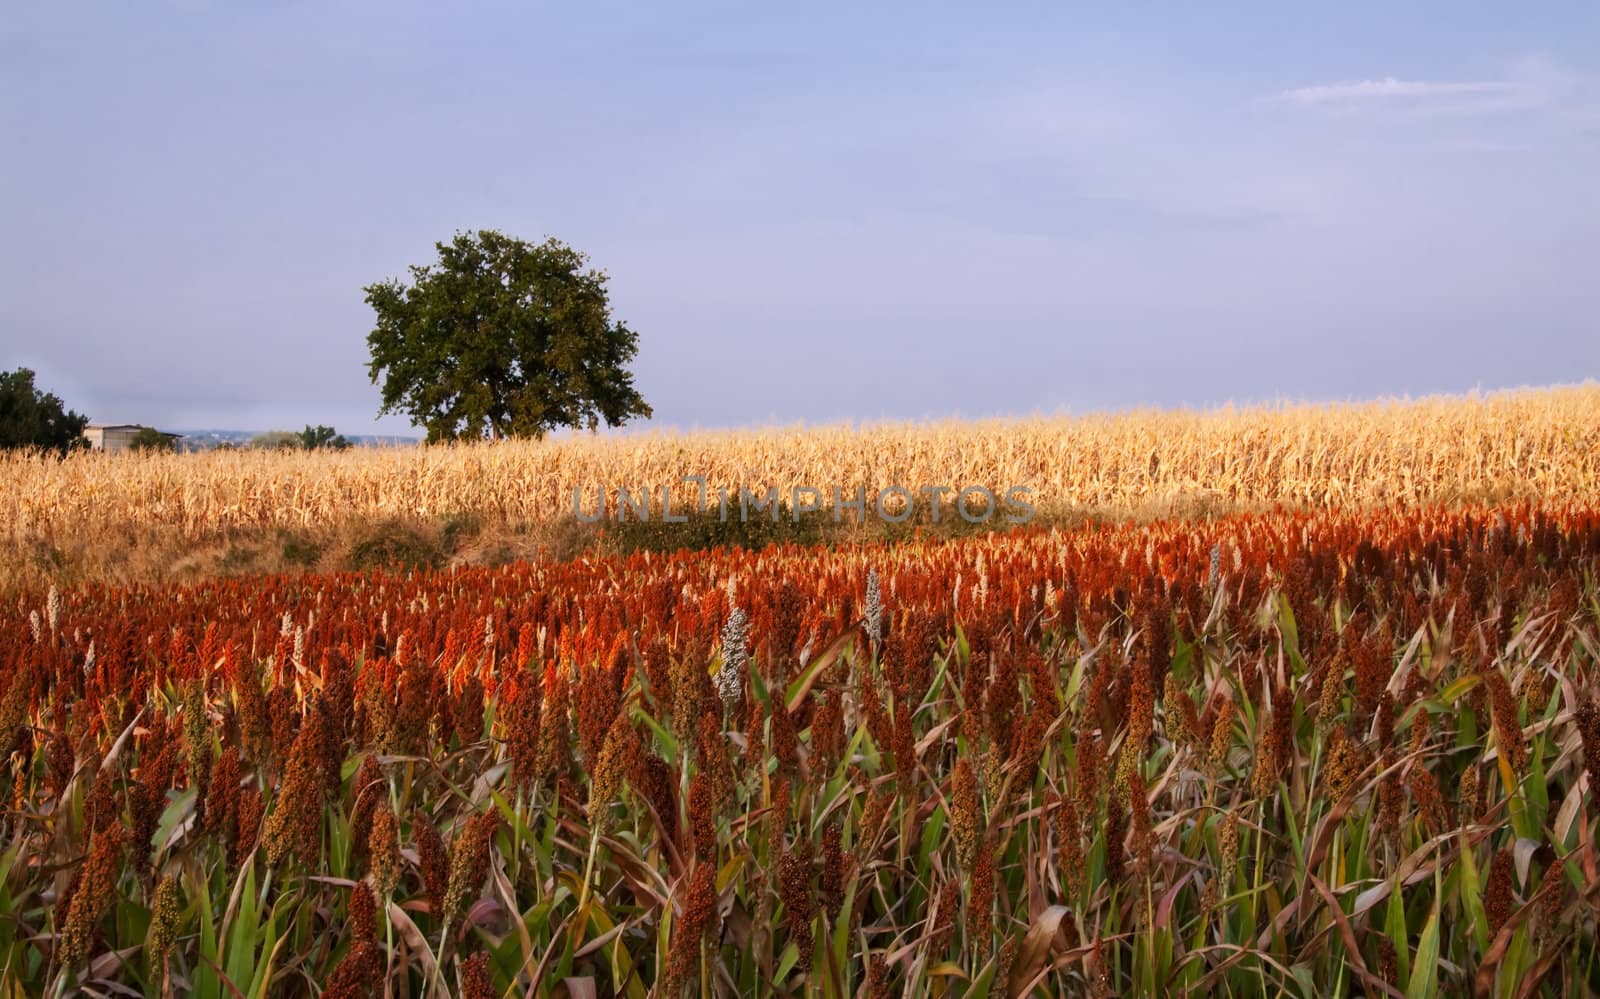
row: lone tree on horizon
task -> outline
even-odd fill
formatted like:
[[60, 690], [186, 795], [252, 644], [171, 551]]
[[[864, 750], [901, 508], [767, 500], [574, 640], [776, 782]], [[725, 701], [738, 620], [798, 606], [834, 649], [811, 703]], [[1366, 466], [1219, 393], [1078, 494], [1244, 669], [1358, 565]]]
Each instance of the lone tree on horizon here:
[[627, 364], [637, 353], [637, 333], [611, 318], [604, 273], [588, 267], [588, 257], [554, 238], [535, 245], [492, 230], [456, 234], [450, 243], [437, 243], [438, 262], [410, 268], [411, 284], [390, 280], [365, 286], [366, 301], [375, 311], [378, 323], [368, 337], [372, 358], [368, 373], [375, 385], [382, 379], [382, 414], [404, 412], [427, 431], [427, 441], [540, 436], [559, 427], [595, 428], [651, 415], [651, 409], [635, 389]]

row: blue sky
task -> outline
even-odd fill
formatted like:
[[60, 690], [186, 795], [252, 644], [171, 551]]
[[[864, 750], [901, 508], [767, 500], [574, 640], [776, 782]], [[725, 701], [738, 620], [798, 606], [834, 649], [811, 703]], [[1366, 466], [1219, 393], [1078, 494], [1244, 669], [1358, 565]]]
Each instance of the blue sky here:
[[766, 5], [166, 3], [82, 5], [11, 0], [0, 28], [0, 368], [35, 367], [40, 383], [98, 420], [252, 429], [326, 422], [348, 432], [407, 432], [403, 416], [375, 420], [379, 394], [367, 377], [365, 285], [426, 261], [454, 230], [485, 227], [572, 243], [610, 274], [614, 313], [641, 334], [636, 380], [661, 424], [686, 427], [1092, 410], [1281, 399], [1345, 399], [1600, 378], [1600, 7], [1593, 4], [1191, 4], [1097, 12], [1041, 6]]

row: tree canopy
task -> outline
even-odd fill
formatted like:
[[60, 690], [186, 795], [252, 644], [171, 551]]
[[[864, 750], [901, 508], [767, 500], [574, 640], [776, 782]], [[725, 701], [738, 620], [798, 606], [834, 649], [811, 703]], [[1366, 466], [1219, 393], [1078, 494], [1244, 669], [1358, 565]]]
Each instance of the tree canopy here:
[[331, 427], [323, 425], [312, 426], [308, 424], [299, 435], [299, 443], [302, 448], [308, 450], [324, 449], [343, 450], [352, 446], [350, 441]]
[[151, 427], [142, 427], [129, 443], [128, 448], [133, 451], [144, 451], [173, 452], [177, 450], [177, 443], [176, 439], [163, 433], [159, 430]]
[[65, 408], [61, 400], [53, 394], [43, 392], [34, 386], [34, 371], [20, 367], [14, 371], [0, 373], [0, 449], [37, 449], [62, 455], [88, 446], [82, 434], [88, 423], [87, 417]]
[[372, 357], [369, 374], [376, 385], [382, 377], [382, 414], [404, 412], [427, 431], [428, 441], [539, 436], [561, 426], [593, 429], [651, 415], [651, 409], [635, 389], [627, 365], [637, 352], [637, 333], [611, 317], [605, 274], [588, 267], [588, 257], [554, 238], [535, 245], [492, 230], [456, 234], [451, 243], [437, 243], [438, 261], [410, 268], [411, 284], [393, 280], [369, 285], [363, 290], [378, 319], [368, 339]]

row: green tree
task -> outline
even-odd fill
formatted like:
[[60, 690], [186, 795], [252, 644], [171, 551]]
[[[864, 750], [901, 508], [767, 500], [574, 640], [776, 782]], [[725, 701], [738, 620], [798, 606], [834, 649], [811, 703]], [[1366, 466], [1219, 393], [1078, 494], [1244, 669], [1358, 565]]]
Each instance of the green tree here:
[[298, 449], [301, 445], [300, 435], [293, 432], [280, 430], [273, 430], [256, 435], [249, 440], [249, 447], [259, 449]]
[[154, 428], [142, 427], [129, 443], [129, 449], [133, 451], [157, 451], [172, 452], [177, 450], [177, 442], [175, 438], [169, 436]]
[[404, 412], [427, 431], [428, 441], [482, 438], [537, 437], [562, 426], [595, 428], [651, 415], [626, 366], [637, 353], [637, 333], [611, 318], [604, 273], [587, 268], [588, 257], [555, 239], [534, 245], [491, 230], [457, 234], [450, 243], [437, 243], [438, 262], [410, 268], [411, 285], [393, 279], [363, 288], [378, 321], [367, 339], [372, 357], [369, 373], [374, 385], [382, 378], [382, 414]]
[[334, 428], [322, 425], [314, 427], [307, 425], [303, 431], [299, 434], [300, 446], [308, 451], [323, 448], [342, 450], [351, 447], [351, 442], [342, 435], [338, 435]]
[[64, 456], [67, 452], [88, 447], [83, 432], [88, 423], [87, 417], [65, 408], [58, 396], [35, 389], [33, 370], [18, 367], [15, 371], [0, 373], [0, 449], [38, 449]]

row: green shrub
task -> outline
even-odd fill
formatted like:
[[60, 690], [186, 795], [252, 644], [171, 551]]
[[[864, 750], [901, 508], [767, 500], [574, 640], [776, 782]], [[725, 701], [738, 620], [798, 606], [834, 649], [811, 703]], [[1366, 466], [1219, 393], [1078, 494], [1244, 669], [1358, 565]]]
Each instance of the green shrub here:
[[830, 513], [805, 513], [796, 521], [787, 505], [780, 504], [776, 521], [767, 513], [742, 521], [735, 509], [723, 520], [715, 510], [686, 513], [687, 521], [679, 523], [666, 523], [658, 515], [647, 521], [631, 520], [607, 521], [599, 525], [602, 546], [608, 550], [623, 552], [640, 551], [667, 552], [682, 550], [707, 550], [718, 547], [736, 547], [753, 550], [784, 543], [807, 545], [822, 544], [837, 533]]
[[439, 568], [444, 564], [445, 554], [436, 543], [417, 529], [396, 521], [391, 521], [377, 525], [356, 540], [349, 550], [348, 559], [351, 568], [360, 571], [383, 568], [398, 568], [404, 570], [420, 568]]
[[284, 562], [306, 568], [313, 568], [322, 557], [323, 546], [299, 535], [285, 531], [280, 533], [281, 555]]

